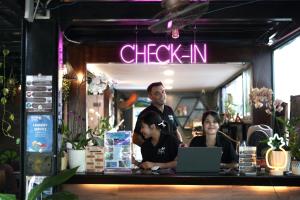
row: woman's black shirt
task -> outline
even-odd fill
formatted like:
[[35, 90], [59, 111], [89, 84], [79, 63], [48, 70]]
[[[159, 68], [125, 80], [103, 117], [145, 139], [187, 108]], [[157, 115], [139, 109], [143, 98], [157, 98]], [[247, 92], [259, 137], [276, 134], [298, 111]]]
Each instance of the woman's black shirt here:
[[[224, 163], [229, 163], [236, 162], [238, 161], [238, 157], [235, 151], [231, 142], [225, 137], [219, 133], [217, 133], [216, 140], [216, 145], [214, 146], [221, 147], [222, 147], [223, 153], [222, 152], [221, 162]], [[190, 143], [190, 147], [206, 147], [206, 137], [204, 136], [195, 136]]]

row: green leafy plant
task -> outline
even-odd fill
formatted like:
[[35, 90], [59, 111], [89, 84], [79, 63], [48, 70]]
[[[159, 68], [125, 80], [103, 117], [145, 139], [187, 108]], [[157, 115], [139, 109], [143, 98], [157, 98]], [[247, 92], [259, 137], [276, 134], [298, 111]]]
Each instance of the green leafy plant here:
[[0, 155], [0, 164], [10, 164], [14, 161], [19, 161], [20, 158], [15, 150], [7, 150], [3, 151]]
[[63, 137], [62, 146], [65, 147], [67, 142], [71, 143], [74, 150], [83, 150], [93, 138], [92, 135], [93, 130], [92, 129], [88, 129], [85, 133], [82, 133], [72, 134], [67, 125], [63, 125], [63, 131], [62, 129]]
[[234, 115], [235, 115], [235, 111], [234, 107], [237, 105], [233, 104], [233, 98], [232, 94], [228, 93], [224, 104], [225, 111], [226, 115], [229, 120], [232, 119], [233, 119]]
[[12, 194], [1, 194], [0, 192], [0, 200], [16, 200], [16, 196]]
[[[42, 182], [42, 183], [37, 186], [30, 191], [28, 195], [28, 200], [34, 200], [45, 190], [51, 187], [57, 186], [60, 185], [69, 179], [73, 176], [74, 176], [78, 167], [74, 168], [61, 171], [58, 175], [45, 178]], [[60, 199], [69, 200], [77, 200], [78, 198], [77, 196], [71, 193], [66, 191], [61, 191], [63, 192], [57, 192], [50, 196], [45, 199], [50, 200], [50, 199], [54, 200], [58, 200]]]
[[[7, 104], [10, 99], [11, 98], [16, 95], [17, 89], [17, 82], [15, 78], [13, 76], [13, 72], [12, 67], [9, 74], [7, 72], [7, 66], [6, 61], [7, 57], [9, 54], [9, 50], [4, 48], [2, 52], [3, 56], [3, 63], [0, 63], [0, 68], [1, 72], [0, 77], [0, 85], [1, 91], [0, 96], [1, 116], [1, 131], [3, 135], [14, 139], [14, 135], [11, 135], [12, 128], [15, 118], [14, 114], [10, 111], [8, 110], [7, 105]], [[19, 143], [19, 138], [17, 138], [16, 143]]]
[[98, 126], [93, 130], [93, 134], [94, 138], [93, 136], [94, 141], [96, 141], [97, 145], [102, 146], [103, 146], [104, 135], [105, 133], [106, 132], [112, 129], [112, 128], [109, 122], [109, 118], [107, 117], [101, 117], [99, 120]]
[[62, 90], [63, 102], [66, 102], [68, 99], [70, 94], [71, 86], [71, 80], [64, 78], [63, 79]]
[[279, 117], [277, 117], [276, 120], [280, 123], [284, 125], [286, 130], [284, 134], [284, 139], [286, 143], [286, 145], [291, 152], [292, 159], [299, 160], [300, 160], [300, 133], [298, 129], [297, 130], [297, 125], [300, 121], [300, 118], [293, 118], [289, 120], [285, 120]]
[[287, 123], [287, 130], [289, 134], [289, 146], [291, 151], [292, 159], [300, 161], [300, 134], [298, 129], [297, 131], [296, 125], [300, 120], [300, 118], [297, 118], [292, 120]]

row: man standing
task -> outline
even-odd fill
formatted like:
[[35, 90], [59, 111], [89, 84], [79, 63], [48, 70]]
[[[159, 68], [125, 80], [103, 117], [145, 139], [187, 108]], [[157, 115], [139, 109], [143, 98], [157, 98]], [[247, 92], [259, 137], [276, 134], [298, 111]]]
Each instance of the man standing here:
[[184, 146], [181, 135], [177, 128], [178, 125], [175, 119], [175, 116], [173, 111], [171, 107], [165, 105], [166, 101], [166, 92], [164, 87], [162, 83], [160, 82], [154, 82], [149, 85], [147, 89], [148, 96], [151, 100], [151, 105], [146, 108], [139, 114], [134, 131], [133, 138], [133, 143], [139, 146], [140, 146], [144, 143], [144, 139], [142, 134], [140, 130], [141, 130], [141, 116], [145, 113], [149, 111], [153, 111], [158, 113], [163, 120], [166, 125], [164, 130], [162, 131], [165, 133], [173, 135], [178, 141], [181, 145], [182, 146]]

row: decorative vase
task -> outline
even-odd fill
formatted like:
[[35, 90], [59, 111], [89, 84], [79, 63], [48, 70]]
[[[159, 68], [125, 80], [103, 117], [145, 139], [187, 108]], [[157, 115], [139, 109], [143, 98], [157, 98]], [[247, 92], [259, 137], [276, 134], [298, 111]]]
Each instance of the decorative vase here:
[[291, 162], [292, 174], [296, 175], [300, 175], [300, 161], [293, 161]]
[[69, 156], [68, 159], [69, 163], [69, 167], [72, 168], [79, 166], [77, 172], [85, 172], [86, 170], [86, 164], [85, 157], [86, 151], [84, 150], [77, 150], [69, 149], [68, 152]]

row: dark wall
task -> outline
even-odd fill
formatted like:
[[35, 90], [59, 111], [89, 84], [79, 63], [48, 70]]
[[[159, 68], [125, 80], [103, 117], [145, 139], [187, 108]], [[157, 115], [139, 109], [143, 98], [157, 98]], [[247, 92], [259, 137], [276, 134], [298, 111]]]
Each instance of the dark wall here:
[[[253, 67], [253, 87], [264, 87], [272, 88], [272, 51], [269, 47], [261, 46], [236, 46], [226, 45], [212, 44], [208, 44], [208, 63], [215, 63], [238, 62], [249, 62]], [[77, 71], [85, 71], [85, 63], [99, 63], [116, 62], [120, 62], [119, 53], [121, 45], [110, 45], [104, 44], [100, 46], [94, 45], [83, 45], [69, 44], [66, 49], [67, 55], [67, 59]], [[253, 110], [253, 123], [256, 124], [262, 124], [260, 123], [270, 124], [270, 117], [262, 110]]]

